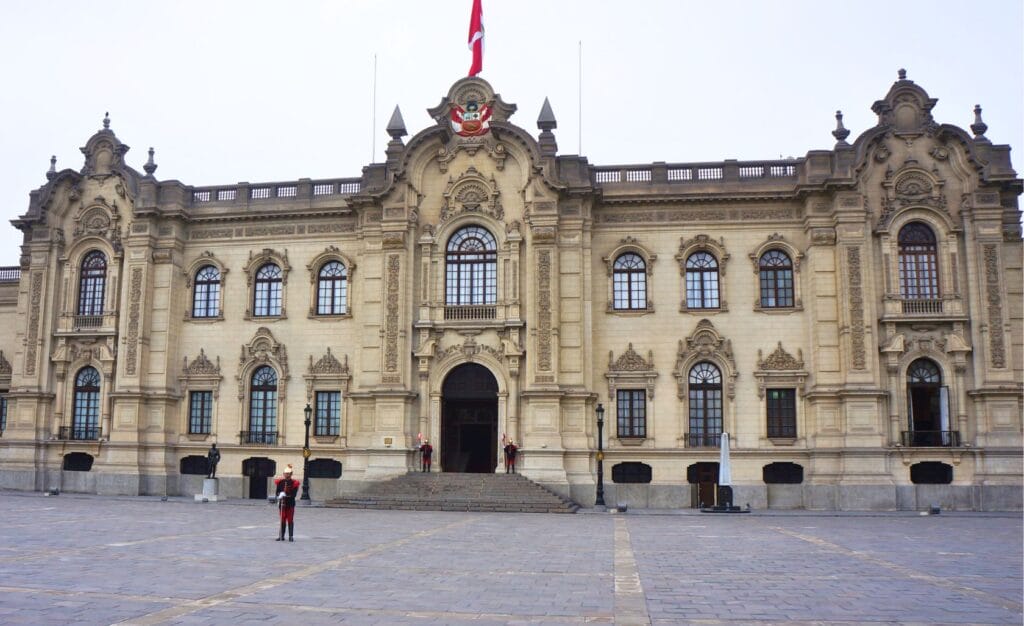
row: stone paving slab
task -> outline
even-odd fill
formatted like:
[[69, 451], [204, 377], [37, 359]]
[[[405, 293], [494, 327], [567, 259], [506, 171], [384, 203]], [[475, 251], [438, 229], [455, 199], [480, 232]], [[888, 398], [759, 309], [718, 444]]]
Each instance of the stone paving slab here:
[[377, 511], [300, 507], [296, 515], [296, 542], [276, 542], [276, 510], [265, 503], [242, 500], [202, 504], [179, 499], [128, 498], [0, 492], [0, 624], [385, 624], [389, 625], [594, 624], [1022, 624], [1024, 551], [1021, 514], [912, 515], [757, 512], [741, 516], [708, 516], [686, 511], [575, 515]]

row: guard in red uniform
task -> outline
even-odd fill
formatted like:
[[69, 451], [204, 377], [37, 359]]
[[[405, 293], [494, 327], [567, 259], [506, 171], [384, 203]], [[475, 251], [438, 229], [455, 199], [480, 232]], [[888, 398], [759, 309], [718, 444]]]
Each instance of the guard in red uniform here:
[[432, 454], [433, 449], [428, 439], [424, 441], [420, 447], [421, 457], [421, 472], [431, 472]]
[[516, 473], [515, 469], [516, 457], [518, 449], [513, 440], [510, 439], [504, 449], [505, 459], [506, 473]]
[[285, 467], [282, 478], [275, 479], [275, 483], [280, 515], [280, 531], [277, 541], [284, 541], [284, 536], [286, 525], [288, 530], [288, 541], [294, 541], [294, 515], [296, 500], [300, 486], [300, 482], [292, 478], [293, 468], [290, 464]]

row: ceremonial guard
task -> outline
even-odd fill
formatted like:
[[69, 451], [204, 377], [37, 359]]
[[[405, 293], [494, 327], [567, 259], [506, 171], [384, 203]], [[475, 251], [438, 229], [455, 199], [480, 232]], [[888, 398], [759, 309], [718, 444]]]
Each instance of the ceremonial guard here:
[[296, 500], [300, 486], [300, 482], [292, 478], [293, 468], [290, 464], [285, 467], [282, 478], [275, 479], [275, 483], [280, 516], [280, 531], [277, 541], [284, 541], [284, 536], [286, 525], [288, 530], [288, 541], [294, 541], [294, 515]]
[[507, 444], [504, 448], [506, 473], [516, 473], [515, 468], [516, 458], [518, 449], [513, 440], [509, 439]]
[[421, 472], [431, 472], [432, 454], [433, 449], [428, 439], [424, 441], [420, 447], [421, 457]]

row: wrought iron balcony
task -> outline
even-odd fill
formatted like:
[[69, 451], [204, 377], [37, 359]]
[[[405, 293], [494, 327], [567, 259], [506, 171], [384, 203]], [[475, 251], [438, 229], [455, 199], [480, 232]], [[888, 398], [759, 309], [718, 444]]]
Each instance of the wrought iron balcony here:
[[901, 436], [901, 444], [906, 447], [959, 447], [961, 444], [959, 431], [918, 431], [902, 431]]
[[702, 447], [720, 447], [721, 443], [721, 433], [687, 433], [686, 437], [687, 447], [691, 447], [695, 448]]
[[275, 446], [279, 444], [277, 431], [240, 431], [240, 444], [245, 445], [268, 446]]
[[943, 313], [943, 299], [912, 299], [908, 298], [902, 300], [902, 312], [906, 315], [934, 315]]
[[58, 437], [61, 440], [98, 440], [100, 435], [100, 430], [99, 426], [70, 426], [66, 427], [60, 427]]
[[497, 308], [493, 305], [485, 306], [446, 306], [444, 312], [444, 320], [489, 320], [496, 319], [497, 315]]

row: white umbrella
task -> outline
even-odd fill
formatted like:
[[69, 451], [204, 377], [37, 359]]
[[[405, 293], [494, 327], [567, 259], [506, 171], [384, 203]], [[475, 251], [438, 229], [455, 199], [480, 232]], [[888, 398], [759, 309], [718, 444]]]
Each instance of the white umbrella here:
[[729, 451], [729, 434], [724, 431], [721, 435], [720, 462], [719, 467], [719, 475], [718, 486], [731, 486], [731, 473]]

